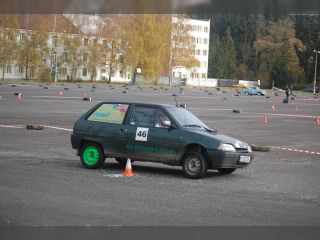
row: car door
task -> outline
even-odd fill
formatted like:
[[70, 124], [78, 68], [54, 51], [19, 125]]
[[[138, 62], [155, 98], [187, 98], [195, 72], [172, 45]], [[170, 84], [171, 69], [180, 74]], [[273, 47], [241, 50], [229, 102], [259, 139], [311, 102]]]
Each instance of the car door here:
[[106, 156], [120, 156], [124, 155], [123, 149], [124, 141], [123, 137], [121, 134], [122, 124], [127, 111], [130, 104], [112, 103], [104, 103], [96, 109], [87, 119], [89, 133], [86, 137], [87, 140], [97, 142], [101, 144], [105, 152]]
[[133, 159], [150, 161], [163, 162], [174, 160], [176, 156], [176, 146], [179, 136], [179, 129], [173, 127], [169, 127], [170, 122], [161, 126], [156, 124], [156, 118], [160, 113], [170, 119], [163, 110], [156, 107], [145, 106], [141, 105], [135, 105], [132, 110], [128, 125], [126, 125], [125, 134], [125, 144], [128, 155]]

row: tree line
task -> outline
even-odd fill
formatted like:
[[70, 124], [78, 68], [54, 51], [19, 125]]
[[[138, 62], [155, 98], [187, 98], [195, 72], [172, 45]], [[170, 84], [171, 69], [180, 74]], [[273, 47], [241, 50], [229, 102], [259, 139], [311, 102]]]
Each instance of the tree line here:
[[89, 75], [91, 80], [95, 80], [97, 75], [97, 68], [103, 69], [109, 74], [106, 80], [109, 84], [114, 73], [118, 71], [122, 74], [128, 73], [132, 76], [138, 67], [143, 69], [142, 73], [145, 80], [156, 84], [160, 76], [171, 76], [172, 68], [179, 65], [190, 67], [198, 66], [199, 62], [195, 59], [194, 44], [189, 34], [190, 29], [182, 21], [188, 17], [182, 14], [177, 17], [178, 21], [173, 24], [171, 15], [155, 14], [133, 14], [127, 15], [109, 14], [96, 16], [99, 20], [91, 27], [87, 15], [72, 15], [67, 18], [62, 15], [46, 15], [30, 14], [22, 15], [0, 15], [0, 66], [4, 75], [7, 66], [14, 62], [23, 68], [26, 80], [36, 74], [41, 79], [47, 80], [52, 79], [52, 75], [57, 74], [58, 78], [67, 75], [69, 80], [76, 80], [81, 68], [83, 75]]
[[[315, 55], [313, 50], [320, 50], [320, 14], [315, 14], [293, 15], [279, 16], [255, 14], [249, 15], [219, 14], [212, 15], [204, 14], [192, 15], [195, 18], [211, 20], [210, 35], [210, 48], [208, 72], [209, 77], [216, 78], [259, 80], [264, 87], [271, 87], [273, 83], [277, 87], [285, 87], [292, 84], [299, 86], [307, 85], [313, 81], [315, 64]], [[320, 70], [319, 63], [318, 70]]]

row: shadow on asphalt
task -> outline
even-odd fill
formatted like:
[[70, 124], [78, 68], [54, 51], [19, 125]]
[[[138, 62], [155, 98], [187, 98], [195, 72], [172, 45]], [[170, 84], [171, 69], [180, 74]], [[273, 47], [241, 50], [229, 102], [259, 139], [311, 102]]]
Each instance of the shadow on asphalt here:
[[[141, 176], [146, 175], [150, 176], [150, 175], [167, 177], [174, 178], [186, 178], [183, 172], [182, 167], [169, 167], [171, 166], [162, 167], [162, 164], [158, 164], [158, 166], [148, 166], [136, 165], [140, 163], [132, 163], [133, 172]], [[103, 166], [99, 170], [105, 171], [106, 174], [110, 173], [111, 174], [121, 174], [124, 170], [125, 166], [118, 163], [110, 162], [107, 160]], [[87, 171], [94, 171], [98, 169], [93, 170], [84, 168], [80, 162], [81, 161], [64, 161], [63, 166], [67, 168], [80, 169]], [[234, 176], [235, 178], [237, 174], [235, 173], [228, 175], [221, 174], [215, 170], [208, 170], [205, 178], [216, 178], [225, 177], [223, 178], [229, 177], [227, 178]]]

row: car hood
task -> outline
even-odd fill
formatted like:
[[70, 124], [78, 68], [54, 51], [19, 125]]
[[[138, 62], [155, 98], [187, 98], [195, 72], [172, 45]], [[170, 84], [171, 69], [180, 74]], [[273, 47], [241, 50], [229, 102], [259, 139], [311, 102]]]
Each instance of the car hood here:
[[244, 149], [248, 149], [249, 145], [249, 144], [240, 140], [226, 135], [218, 132], [216, 131], [212, 132], [205, 130], [204, 130], [197, 128], [184, 128], [187, 130], [195, 133], [200, 134], [207, 137], [215, 139], [223, 143], [227, 143], [232, 144], [235, 148]]

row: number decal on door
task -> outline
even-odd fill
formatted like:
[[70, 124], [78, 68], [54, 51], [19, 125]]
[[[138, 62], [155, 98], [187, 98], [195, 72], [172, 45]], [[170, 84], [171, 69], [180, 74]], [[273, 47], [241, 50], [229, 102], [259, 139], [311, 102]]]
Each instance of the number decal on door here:
[[148, 133], [149, 128], [144, 128], [138, 127], [136, 131], [136, 133], [135, 140], [138, 141], [147, 141]]

